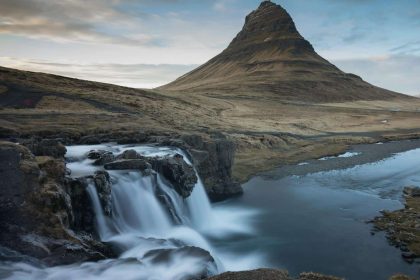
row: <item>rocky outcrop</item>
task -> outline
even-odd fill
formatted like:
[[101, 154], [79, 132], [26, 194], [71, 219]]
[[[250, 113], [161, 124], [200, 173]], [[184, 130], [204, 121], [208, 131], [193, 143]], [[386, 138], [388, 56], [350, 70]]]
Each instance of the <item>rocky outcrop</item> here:
[[115, 156], [110, 152], [109, 151], [97, 150], [93, 150], [89, 152], [88, 157], [90, 159], [95, 160], [94, 163], [96, 165], [103, 165], [111, 162], [115, 160]]
[[24, 203], [28, 196], [30, 194], [39, 188], [38, 179], [40, 175], [40, 171], [35, 160], [35, 157], [25, 148], [16, 144], [8, 142], [0, 142], [0, 178], [1, 176], [0, 185], [0, 210], [2, 213], [6, 213], [20, 207]]
[[328, 276], [315, 273], [301, 273], [298, 278], [290, 277], [287, 271], [282, 270], [270, 269], [259, 269], [257, 270], [248, 271], [240, 272], [227, 272], [220, 275], [209, 278], [207, 279], [212, 280], [253, 280], [257, 279], [262, 280], [342, 280], [344, 279], [332, 276]]
[[200, 260], [201, 264], [201, 271], [197, 271], [193, 274], [189, 275], [184, 275], [182, 279], [203, 279], [207, 277], [216, 271], [216, 263], [214, 259], [209, 252], [201, 248], [188, 246], [183, 247], [170, 249], [161, 249], [148, 251], [144, 256], [145, 260], [155, 265], [166, 265], [172, 261], [178, 259], [193, 258], [196, 260]]
[[[97, 144], [114, 142], [120, 144], [143, 144], [150, 143], [178, 147], [189, 153], [195, 167], [202, 180], [208, 194], [212, 201], [220, 201], [242, 193], [242, 189], [239, 183], [232, 179], [232, 170], [236, 148], [233, 140], [229, 139], [223, 134], [219, 133], [201, 134], [184, 134], [168, 133], [162, 132], [158, 133], [141, 131], [132, 132], [128, 131], [122, 132], [96, 133], [88, 135], [73, 134], [64, 132], [38, 135], [28, 139], [16, 139], [18, 142], [23, 143], [29, 147], [39, 147], [43, 137], [48, 137], [53, 143], [65, 143], [66, 145], [87, 144]], [[104, 165], [118, 160], [143, 159], [133, 150], [128, 150], [115, 157], [112, 153], [106, 151], [96, 150], [92, 150], [89, 154], [89, 158], [95, 161], [95, 165]], [[46, 144], [50, 140], [42, 142]], [[38, 149], [33, 148], [34, 151]]]
[[[234, 157], [236, 148], [234, 142], [228, 139], [223, 135], [216, 135], [210, 138], [205, 137], [198, 135], [185, 135], [181, 137], [182, 147], [190, 153], [194, 164], [199, 174], [202, 179], [208, 195], [212, 201], [219, 201], [234, 196], [242, 194], [243, 190], [239, 183], [232, 179], [232, 169], [234, 161]], [[177, 144], [176, 140], [173, 144]]]
[[111, 190], [111, 184], [110, 177], [108, 173], [104, 171], [97, 171], [95, 174], [93, 179], [98, 195], [100, 201], [105, 215], [107, 216], [111, 216], [112, 212]]
[[164, 178], [168, 180], [180, 196], [184, 198], [189, 197], [193, 191], [194, 187], [198, 180], [194, 168], [185, 162], [182, 155], [178, 154], [172, 157], [154, 158], [151, 159], [152, 168], [161, 174]]
[[132, 149], [124, 151], [122, 154], [121, 154], [117, 156], [117, 159], [131, 160], [138, 159], [144, 159], [144, 157], [137, 153], [135, 150]]
[[410, 263], [419, 262], [420, 256], [420, 222], [419, 218], [420, 208], [420, 187], [404, 187], [405, 208], [403, 209], [391, 212], [387, 211], [382, 211], [382, 216], [376, 217], [372, 222], [374, 225], [373, 233], [380, 231], [385, 231], [388, 241], [393, 245], [401, 249], [403, 259]]
[[[75, 213], [74, 202], [84, 203], [71, 198], [75, 195], [68, 190], [65, 178], [66, 171], [64, 160], [58, 157], [62, 154], [57, 147], [51, 150], [44, 147], [37, 150], [41, 156], [36, 157], [24, 146], [8, 142], [0, 142], [0, 172], [2, 180], [0, 182], [0, 245], [6, 248], [8, 252], [14, 252], [28, 259], [36, 258], [43, 264], [49, 265], [68, 264], [80, 261], [96, 260], [110, 256], [114, 256], [113, 252], [105, 245], [97, 241], [89, 234], [82, 232], [78, 232], [75, 226], [78, 217]], [[79, 206], [83, 208], [87, 205]]]
[[163, 157], [143, 157], [133, 150], [128, 150], [115, 157], [117, 160], [104, 165], [105, 170], [138, 170], [143, 172], [152, 169], [160, 174], [170, 183], [169, 185], [175, 189], [178, 194], [184, 198], [186, 198], [190, 196], [198, 180], [194, 168], [188, 164], [184, 159], [183, 156], [178, 154], [172, 157], [167, 156]]
[[26, 140], [22, 142], [22, 145], [26, 146], [35, 156], [48, 156], [56, 158], [63, 158], [66, 152], [66, 149], [64, 145], [59, 141], [55, 139], [43, 139], [31, 138], [33, 139]]
[[84, 231], [89, 234], [95, 234], [95, 214], [87, 191], [88, 183], [89, 178], [66, 178], [66, 192], [69, 194], [71, 201], [73, 213], [73, 220], [71, 226], [72, 229], [78, 232]]

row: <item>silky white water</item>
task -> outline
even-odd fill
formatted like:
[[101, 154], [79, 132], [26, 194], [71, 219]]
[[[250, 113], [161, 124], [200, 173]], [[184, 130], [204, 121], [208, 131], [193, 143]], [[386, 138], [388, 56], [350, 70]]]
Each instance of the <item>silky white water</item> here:
[[[134, 170], [109, 171], [112, 184], [112, 217], [105, 216], [95, 186], [91, 185], [87, 188], [96, 217], [96, 229], [102, 241], [111, 243], [120, 253], [119, 258], [96, 262], [49, 268], [39, 268], [21, 263], [15, 263], [1, 269], [10, 271], [10, 279], [116, 279], [120, 277], [124, 279], [187, 279], [204, 273], [211, 275], [228, 270], [241, 270], [259, 267], [262, 263], [261, 258], [258, 254], [238, 255], [220, 250], [214, 250], [209, 239], [220, 239], [239, 234], [254, 234], [250, 221], [254, 215], [254, 211], [220, 205], [216, 208], [212, 208], [200, 178], [190, 197], [184, 199], [156, 172], [146, 175]], [[186, 154], [176, 148], [149, 146], [107, 145], [73, 146], [67, 147], [68, 168], [72, 171], [71, 176], [75, 178], [95, 174], [93, 173], [104, 168], [100, 166], [93, 166], [93, 160], [86, 159], [90, 150], [104, 150], [112, 152], [117, 155], [131, 149], [144, 156], [164, 156], [182, 154], [186, 163], [191, 164]], [[191, 246], [200, 248], [210, 253], [214, 261], [209, 261], [205, 251], [190, 251]]]

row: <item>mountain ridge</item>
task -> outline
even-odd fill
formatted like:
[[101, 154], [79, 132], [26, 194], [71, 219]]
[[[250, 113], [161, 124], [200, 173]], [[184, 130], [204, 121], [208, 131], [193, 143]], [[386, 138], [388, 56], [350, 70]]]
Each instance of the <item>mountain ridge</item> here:
[[380, 88], [369, 84], [356, 75], [345, 73], [316, 53], [313, 47], [298, 31], [292, 18], [286, 10], [279, 5], [269, 1], [263, 1], [260, 6], [246, 17], [243, 28], [232, 41], [225, 50], [204, 64], [170, 83], [159, 88], [161, 90], [173, 92], [181, 91], [209, 94], [236, 94], [248, 96], [263, 95], [274, 95], [285, 100], [303, 100], [313, 102], [339, 102], [344, 101], [404, 98], [404, 95]]

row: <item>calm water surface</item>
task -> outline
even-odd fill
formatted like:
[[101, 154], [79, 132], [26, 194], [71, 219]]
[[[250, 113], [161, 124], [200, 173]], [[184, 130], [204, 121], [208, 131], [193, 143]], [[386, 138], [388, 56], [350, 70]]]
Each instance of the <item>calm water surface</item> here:
[[[373, 163], [365, 164], [346, 169], [321, 172], [299, 176], [269, 176], [255, 177], [244, 185], [245, 191], [244, 196], [228, 203], [243, 207], [257, 209], [260, 214], [254, 217], [253, 226], [256, 230], [254, 235], [239, 235], [229, 240], [215, 241], [216, 246], [231, 251], [247, 252], [251, 251], [262, 256], [265, 266], [287, 269], [293, 275], [306, 271], [314, 271], [343, 277], [356, 280], [367, 279], [371, 280], [388, 279], [392, 274], [403, 273], [420, 278], [419, 264], [410, 265], [401, 258], [401, 252], [388, 244], [383, 233], [371, 235], [372, 225], [365, 222], [377, 216], [382, 209], [395, 210], [403, 207], [401, 200], [403, 186], [415, 185], [420, 186], [420, 149], [394, 154], [389, 158]], [[324, 164], [319, 161], [313, 161], [309, 164]]]

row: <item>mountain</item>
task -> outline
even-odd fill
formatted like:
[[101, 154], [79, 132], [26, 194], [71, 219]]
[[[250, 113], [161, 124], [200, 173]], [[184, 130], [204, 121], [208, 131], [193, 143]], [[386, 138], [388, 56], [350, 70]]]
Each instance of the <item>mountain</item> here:
[[246, 18], [244, 27], [224, 51], [203, 65], [172, 82], [160, 88], [160, 90], [204, 93], [213, 95], [217, 94], [241, 96], [248, 97], [273, 95], [285, 100], [312, 102], [335, 102], [357, 100], [389, 99], [403, 96], [394, 92], [382, 89], [369, 84], [356, 75], [345, 73], [316, 53], [313, 47], [298, 31], [291, 17], [286, 10], [270, 1], [263, 1], [257, 10], [250, 13]]
[[[205, 185], [218, 186], [220, 178], [230, 175], [227, 158], [235, 158], [231, 176], [241, 181], [246, 181], [250, 175], [279, 166], [335, 154], [345, 151], [347, 144], [366, 143], [420, 137], [420, 99], [398, 94], [371, 86], [355, 76], [344, 73], [315, 53], [312, 46], [300, 35], [287, 12], [280, 7], [268, 2], [263, 2], [260, 8], [248, 15], [244, 29], [224, 52], [201, 67], [161, 89], [143, 90], [52, 75], [0, 67], [0, 138], [32, 137], [37, 136], [46, 137], [79, 139], [80, 143], [116, 142], [129, 143], [144, 141], [140, 136], [129, 136], [143, 132], [154, 137], [148, 140], [178, 146], [183, 141], [196, 148], [193, 152], [210, 149], [209, 159], [218, 163], [202, 169], [210, 173], [220, 170], [223, 174]], [[228, 140], [233, 141], [236, 151], [233, 155], [223, 142]], [[204, 154], [198, 153], [200, 162], [208, 157]]]

